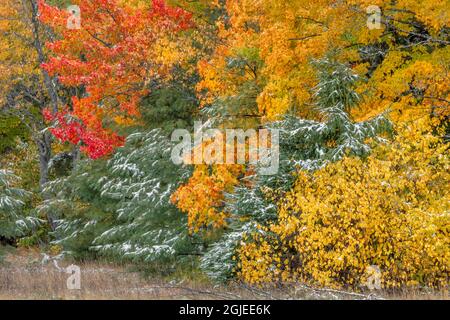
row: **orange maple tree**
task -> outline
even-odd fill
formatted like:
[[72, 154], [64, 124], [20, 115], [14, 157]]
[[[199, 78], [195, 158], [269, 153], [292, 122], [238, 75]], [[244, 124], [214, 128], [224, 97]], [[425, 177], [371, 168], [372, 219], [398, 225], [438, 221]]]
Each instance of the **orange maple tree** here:
[[68, 20], [71, 16], [70, 12], [48, 4], [44, 1], [39, 2], [40, 19], [55, 30], [61, 37], [57, 40], [46, 45], [51, 55], [44, 67], [51, 75], [56, 75], [62, 84], [69, 87], [81, 88], [82, 95], [73, 97], [70, 107], [57, 114], [48, 111], [44, 113], [45, 119], [57, 123], [51, 132], [62, 141], [81, 145], [81, 150], [85, 152], [92, 158], [98, 158], [110, 154], [118, 146], [123, 145], [123, 138], [111, 130], [111, 124], [128, 124], [139, 116], [138, 106], [140, 99], [148, 93], [151, 80], [159, 79], [170, 70], [169, 66], [157, 56], [158, 52], [157, 48], [163, 38], [175, 37], [177, 33], [189, 29], [192, 25], [191, 14], [180, 8], [169, 7], [163, 0], [153, 0], [149, 6], [139, 7], [125, 1], [114, 0], [75, 1], [81, 10], [80, 28], [68, 28]]

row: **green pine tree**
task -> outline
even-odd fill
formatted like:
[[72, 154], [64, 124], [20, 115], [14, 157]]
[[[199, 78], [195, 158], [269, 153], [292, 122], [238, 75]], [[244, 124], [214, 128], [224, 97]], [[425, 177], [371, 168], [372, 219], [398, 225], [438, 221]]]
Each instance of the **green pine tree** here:
[[198, 108], [198, 103], [195, 93], [195, 84], [198, 80], [198, 73], [184, 70], [178, 65], [172, 71], [171, 81], [154, 81], [149, 84], [150, 94], [140, 101], [140, 112], [142, 116], [138, 124], [132, 127], [117, 128], [118, 132], [127, 136], [125, 146], [118, 149], [110, 159], [100, 159], [96, 160], [82, 159], [77, 162], [71, 173], [48, 183], [44, 192], [49, 198], [37, 208], [41, 214], [50, 212], [59, 217], [53, 243], [63, 247], [64, 253], [79, 258], [107, 257], [117, 261], [132, 260], [138, 262], [176, 262], [193, 261], [198, 255], [200, 248], [193, 242], [197, 240], [188, 233], [186, 216], [170, 203], [170, 196], [175, 190], [190, 174], [190, 170], [173, 164], [170, 157], [173, 144], [169, 139], [173, 130], [179, 128], [190, 129], [193, 124], [193, 114]]
[[173, 144], [157, 128], [145, 133], [135, 133], [128, 136], [125, 146], [119, 149], [112, 158], [104, 162], [87, 160], [80, 162], [75, 170], [70, 176], [48, 183], [45, 193], [54, 195], [40, 206], [39, 210], [58, 212], [61, 218], [55, 232], [55, 244], [62, 245], [67, 253], [80, 257], [89, 252], [122, 261], [127, 260], [142, 262], [180, 261], [196, 254], [198, 249], [193, 243], [193, 239], [188, 233], [186, 217], [170, 201], [170, 196], [181, 182], [189, 177], [189, 172], [186, 168], [173, 164], [170, 157]]
[[12, 241], [19, 237], [26, 235], [27, 232], [33, 228], [37, 227], [41, 222], [39, 219], [33, 216], [27, 216], [22, 208], [24, 208], [26, 199], [30, 197], [31, 193], [15, 186], [20, 179], [18, 176], [14, 175], [11, 171], [2, 169], [0, 172], [0, 239], [7, 241]]

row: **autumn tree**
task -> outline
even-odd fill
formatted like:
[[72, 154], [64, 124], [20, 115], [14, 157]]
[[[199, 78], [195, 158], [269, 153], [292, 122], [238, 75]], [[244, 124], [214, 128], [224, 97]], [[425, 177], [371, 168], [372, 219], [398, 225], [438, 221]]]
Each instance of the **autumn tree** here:
[[39, 12], [38, 1], [34, 0], [20, 1], [7, 0], [0, 3], [0, 31], [2, 35], [0, 42], [2, 63], [0, 67], [0, 77], [1, 89], [0, 100], [1, 112], [20, 119], [21, 123], [28, 128], [33, 140], [38, 147], [40, 167], [40, 177], [39, 181], [41, 188], [48, 180], [49, 162], [52, 156], [52, 138], [50, 132], [45, 131], [46, 125], [42, 117], [42, 111], [47, 108], [56, 114], [61, 100], [60, 87], [55, 77], [50, 76], [42, 66], [46, 59], [45, 41], [52, 38], [53, 34], [47, 28], [43, 26], [39, 19]]
[[[448, 140], [448, 113], [450, 109], [448, 95], [448, 72], [449, 58], [448, 11], [442, 1], [427, 1], [423, 6], [416, 1], [291, 1], [287, 2], [248, 0], [226, 1], [224, 10], [216, 23], [218, 41], [215, 50], [198, 64], [201, 80], [196, 88], [205, 113], [212, 119], [219, 119], [219, 123], [227, 123], [228, 127], [241, 126], [245, 123], [232, 115], [250, 115], [255, 121], [254, 126], [263, 125], [269, 121], [278, 120], [289, 114], [300, 117], [307, 123], [320, 122], [322, 115], [315, 108], [314, 88], [319, 80], [310, 61], [337, 49], [337, 60], [349, 65], [362, 79], [355, 88], [356, 92], [365, 96], [358, 107], [351, 110], [351, 116], [356, 121], [365, 121], [387, 112], [394, 122], [394, 130], [404, 130], [405, 125], [423, 125], [429, 117], [435, 132]], [[222, 181], [213, 168], [209, 170], [199, 167], [191, 180], [192, 184], [181, 186], [179, 192], [191, 189], [197, 185], [211, 186], [202, 193], [216, 195], [208, 201], [199, 202], [197, 194], [188, 191], [178, 204], [179, 208], [188, 207], [188, 203], [196, 203], [195, 207], [189, 206], [192, 216], [215, 211], [218, 217], [227, 212], [227, 201], [224, 196], [229, 192], [229, 185], [219, 189], [217, 184], [210, 181]], [[225, 255], [218, 244], [215, 256], [205, 265], [219, 271], [232, 269], [231, 255]], [[255, 250], [261, 250], [258, 259], [265, 259], [273, 253], [270, 245], [253, 245]], [[379, 25], [372, 26], [373, 12], [367, 10], [374, 4], [380, 10]], [[230, 233], [230, 237], [223, 239], [223, 243], [232, 243], [237, 238], [235, 233]], [[226, 167], [221, 169], [228, 181], [232, 180]], [[311, 130], [310, 135], [317, 137], [321, 130]], [[235, 179], [245, 176], [242, 172], [236, 172]], [[296, 156], [293, 161], [304, 160]], [[326, 149], [335, 147], [332, 143]]]
[[279, 171], [272, 175], [259, 175], [257, 170], [237, 183], [232, 193], [226, 197], [224, 211], [229, 213], [233, 222], [224, 238], [219, 240], [202, 258], [202, 266], [212, 277], [222, 280], [232, 276], [237, 262], [230, 259], [243, 240], [255, 233], [270, 238], [270, 234], [264, 232], [264, 228], [276, 221], [278, 207], [294, 184], [299, 171], [311, 172], [348, 157], [365, 157], [370, 153], [371, 147], [368, 143], [369, 139], [384, 141], [380, 136], [391, 133], [391, 122], [382, 114], [368, 121], [356, 122], [351, 118], [350, 113], [363, 99], [355, 91], [359, 78], [348, 66], [338, 63], [331, 56], [313, 62], [318, 71], [319, 84], [314, 88], [317, 111], [321, 114], [321, 121], [317, 121], [288, 116], [283, 120], [266, 124], [268, 128], [280, 131], [279, 150]]
[[48, 61], [43, 66], [48, 73], [57, 77], [63, 85], [80, 89], [81, 93], [73, 97], [66, 109], [58, 114], [47, 112], [46, 118], [57, 123], [51, 131], [59, 139], [77, 145], [92, 158], [98, 158], [112, 153], [115, 148], [123, 144], [124, 139], [115, 132], [113, 127], [133, 123], [139, 116], [138, 105], [141, 99], [149, 93], [152, 83], [167, 74], [174, 61], [166, 54], [170, 47], [170, 39], [180, 32], [189, 28], [191, 24], [191, 15], [181, 9], [168, 6], [161, 0], [153, 0], [150, 5], [143, 5], [114, 0], [76, 2], [82, 13], [82, 20], [80, 29], [66, 29], [69, 13], [64, 10], [51, 6], [44, 2], [40, 2], [41, 20], [56, 31], [61, 38], [46, 44], [51, 53]]

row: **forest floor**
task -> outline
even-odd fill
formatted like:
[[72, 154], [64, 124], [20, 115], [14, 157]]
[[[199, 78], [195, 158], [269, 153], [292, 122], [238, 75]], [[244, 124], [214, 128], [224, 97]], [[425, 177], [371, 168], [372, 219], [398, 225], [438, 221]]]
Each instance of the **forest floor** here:
[[448, 292], [418, 291], [411, 291], [393, 294], [381, 293], [364, 294], [326, 289], [313, 288], [300, 285], [284, 286], [280, 288], [257, 288], [240, 285], [219, 286], [209, 283], [203, 279], [199, 281], [191, 280], [172, 280], [160, 277], [156, 278], [144, 277], [141, 272], [131, 271], [129, 267], [102, 262], [86, 262], [78, 264], [81, 271], [81, 288], [77, 290], [68, 290], [67, 285], [67, 280], [70, 275], [62, 271], [71, 263], [66, 261], [59, 261], [55, 264], [52, 260], [46, 261], [43, 255], [34, 250], [17, 249], [6, 252], [0, 258], [0, 299], [136, 299], [195, 299], [199, 300], [214, 299], [305, 299], [449, 299]]

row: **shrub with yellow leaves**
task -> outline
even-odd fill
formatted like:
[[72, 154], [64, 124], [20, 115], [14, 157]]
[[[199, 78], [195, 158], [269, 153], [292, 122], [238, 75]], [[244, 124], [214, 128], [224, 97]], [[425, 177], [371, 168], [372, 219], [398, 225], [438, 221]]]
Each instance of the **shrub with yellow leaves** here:
[[278, 273], [279, 274], [281, 265], [279, 265], [280, 259], [280, 255], [270, 243], [264, 238], [256, 235], [254, 241], [249, 243], [243, 244], [238, 251], [239, 261], [237, 265], [239, 269], [238, 276], [246, 282], [249, 283], [270, 282], [277, 278]]
[[240, 249], [241, 270], [239, 274], [243, 280], [252, 283], [259, 283], [276, 279], [305, 281], [309, 283], [333, 287], [363, 288], [369, 275], [365, 272], [369, 266], [377, 266], [381, 272], [381, 285], [385, 288], [396, 288], [406, 286], [417, 286], [442, 287], [448, 285], [450, 253], [450, 193], [448, 187], [450, 180], [450, 159], [448, 153], [449, 146], [433, 135], [428, 120], [423, 119], [401, 130], [393, 144], [379, 146], [372, 155], [365, 159], [350, 157], [325, 167], [311, 174], [300, 172], [295, 185], [280, 204], [278, 221], [269, 227], [269, 231], [274, 233], [277, 239], [269, 245], [267, 241], [256, 240]]

